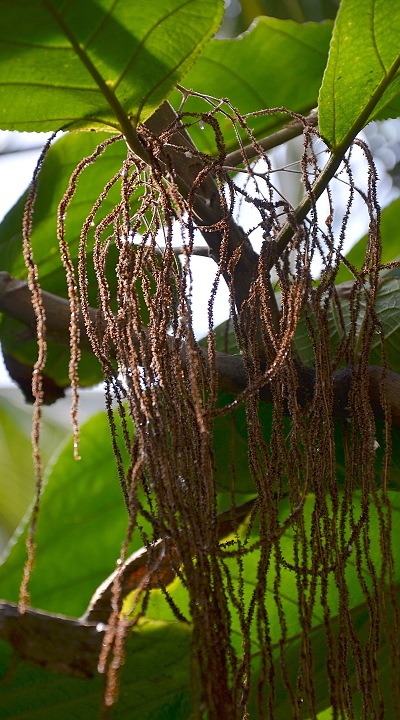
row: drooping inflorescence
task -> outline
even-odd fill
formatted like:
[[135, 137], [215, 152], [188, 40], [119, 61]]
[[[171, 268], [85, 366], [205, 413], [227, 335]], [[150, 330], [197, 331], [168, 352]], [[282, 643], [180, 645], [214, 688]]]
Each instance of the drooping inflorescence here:
[[[248, 707], [257, 707], [258, 717], [280, 718], [276, 700], [283, 685], [294, 717], [316, 717], [323, 692], [339, 717], [372, 717], [381, 717], [382, 704], [378, 652], [384, 640], [395, 646], [396, 621], [391, 552], [391, 514], [387, 488], [390, 453], [390, 413], [382, 390], [383, 429], [379, 431], [369, 392], [369, 360], [372, 342], [381, 329], [375, 307], [382, 269], [375, 167], [368, 148], [357, 139], [333, 181], [326, 188], [323, 206], [314, 189], [325, 156], [317, 130], [304, 119], [303, 143], [297, 168], [309, 208], [303, 218], [285, 197], [273, 162], [250, 132], [252, 116], [242, 116], [228, 102], [205, 98], [206, 109], [198, 113], [181, 109], [158, 134], [147, 125], [140, 135], [150, 160], [139, 160], [129, 151], [82, 222], [77, 264], [70, 258], [66, 223], [78, 181], [89, 164], [101, 162], [116, 137], [104, 142], [78, 166], [59, 206], [58, 231], [71, 308], [71, 382], [77, 399], [79, 380], [79, 313], [83, 315], [86, 333], [103, 370], [108, 415], [120, 482], [129, 516], [129, 536], [139, 532], [148, 551], [148, 572], [134, 600], [134, 616], [146, 612], [156, 582], [177, 619], [193, 624], [193, 686], [198, 706], [212, 718], [247, 718]], [[222, 394], [218, 357], [221, 347], [212, 322], [217, 287], [224, 281], [228, 284], [235, 351], [241, 356], [246, 382], [234, 395]], [[208, 307], [209, 332], [207, 342], [200, 347], [194, 333], [192, 309], [192, 261], [198, 227], [215, 261], [215, 279]], [[346, 303], [334, 283], [343, 259], [347, 228], [356, 195], [362, 199], [369, 219], [369, 237], [363, 267], [351, 269], [355, 280], [346, 290]], [[243, 502], [243, 495], [255, 498], [250, 516], [228, 538], [220, 536], [218, 514]], [[187, 599], [181, 608], [175, 588], [162, 582], [158, 539], [165, 539], [171, 570]], [[352, 383], [343, 417], [337, 421], [337, 373], [342, 368], [351, 371]], [[234, 129], [242, 151], [240, 172], [231, 167], [222, 129], [229, 122]], [[120, 605], [117, 591], [106, 655], [112, 646], [122, 662]], [[210, 137], [210, 155], [198, 152], [185, 133], [200, 122]], [[362, 152], [367, 169], [367, 187], [358, 187], [352, 168], [352, 153]], [[33, 297], [39, 325], [46, 327], [34, 270]], [[382, 475], [376, 476], [377, 432], [381, 432], [383, 448]], [[119, 187], [119, 201], [102, 213], [103, 204], [114, 187]], [[98, 309], [89, 302], [89, 276], [97, 282]], [[314, 678], [323, 654], [326, 679], [321, 684]], [[31, 204], [27, 204], [25, 240], [29, 246]], [[334, 182], [345, 188], [346, 200], [338, 200]], [[121, 460], [121, 442], [131, 459], [127, 468]], [[369, 617], [361, 617], [356, 607], [366, 602]], [[181, 166], [193, 166], [191, 185]], [[398, 671], [398, 656], [392, 651], [392, 673]], [[39, 331], [39, 346], [44, 356], [44, 332]], [[302, 631], [289, 643], [298, 621]], [[240, 474], [246, 465], [245, 494]], [[221, 427], [228, 434], [221, 450]], [[345, 456], [338, 457], [339, 435]], [[116, 689], [112, 676], [109, 703]], [[245, 456], [238, 456], [238, 436]], [[277, 244], [285, 231], [288, 239]]]

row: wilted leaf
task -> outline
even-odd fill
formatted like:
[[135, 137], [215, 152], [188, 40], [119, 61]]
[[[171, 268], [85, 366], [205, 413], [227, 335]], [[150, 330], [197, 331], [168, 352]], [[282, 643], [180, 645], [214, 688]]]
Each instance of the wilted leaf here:
[[[124, 597], [144, 583], [146, 589], [156, 588], [161, 584], [165, 587], [175, 579], [176, 553], [173, 541], [160, 539], [148, 548], [144, 547], [135, 552], [125, 561], [123, 566], [112, 573], [96, 590], [82, 618], [87, 621], [107, 622], [112, 610], [112, 598], [114, 581], [118, 575], [121, 601]], [[221, 539], [236, 531], [239, 526], [251, 511], [255, 503], [254, 499], [221, 513], [217, 516], [218, 528], [218, 534]], [[197, 549], [193, 546], [193, 556]]]
[[73, 677], [92, 677], [95, 673], [106, 626], [101, 627], [94, 623], [80, 621], [64, 616], [46, 613], [28, 608], [21, 614], [17, 605], [0, 601], [0, 637], [8, 642], [22, 659], [26, 660], [33, 664]]

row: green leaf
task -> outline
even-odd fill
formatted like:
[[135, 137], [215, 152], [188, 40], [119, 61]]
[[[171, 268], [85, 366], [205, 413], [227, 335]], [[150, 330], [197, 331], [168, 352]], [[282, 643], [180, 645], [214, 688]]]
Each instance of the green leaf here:
[[[110, 137], [105, 133], [67, 133], [50, 148], [39, 176], [37, 197], [33, 217], [33, 228], [31, 239], [35, 261], [38, 267], [40, 280], [44, 290], [66, 296], [65, 271], [62, 264], [57, 239], [57, 216], [59, 204], [68, 188], [70, 177], [78, 164], [86, 157], [90, 156], [98, 145]], [[72, 259], [77, 260], [79, 240], [83, 224], [106, 184], [115, 174], [120, 172], [127, 153], [126, 143], [122, 140], [111, 144], [96, 162], [85, 168], [79, 177], [74, 197], [67, 210], [66, 227], [68, 247]], [[22, 220], [27, 194], [25, 192], [5, 217], [0, 226], [0, 267], [15, 277], [26, 279], [27, 273], [22, 253]], [[95, 218], [97, 225], [120, 201], [121, 183], [118, 181], [106, 196]], [[88, 234], [88, 269], [93, 254], [94, 226]], [[111, 290], [115, 291], [116, 279]], [[91, 280], [95, 277], [93, 270]], [[91, 296], [96, 297], [96, 291]]]
[[[88, 582], [87, 574], [105, 571], [111, 545], [116, 551], [122, 527], [116, 520], [116, 508], [110, 493], [112, 485], [118, 487], [110, 467], [111, 456], [104, 438], [107, 426], [104, 416], [99, 416], [86, 425], [81, 451], [85, 458], [90, 451], [89, 465], [73, 464], [71, 447], [67, 458], [63, 453], [50, 478], [42, 509], [42, 534], [38, 531], [38, 563], [35, 572], [38, 576], [35, 592], [37, 604], [55, 605], [60, 609], [72, 611], [71, 595], [81, 595]], [[146, 619], [128, 640], [125, 665], [122, 673], [120, 699], [111, 717], [126, 717], [127, 712], [134, 711], [144, 718], [186, 718], [190, 715], [191, 699], [190, 655], [191, 627], [177, 623], [161, 591], [151, 591]], [[95, 718], [94, 707], [99, 708], [102, 692], [98, 679], [86, 681], [60, 677], [19, 662], [5, 677], [3, 684], [3, 717], [13, 717], [13, 713], [29, 713], [29, 717], [46, 718], [57, 707], [57, 717], [63, 719], [66, 709], [76, 717]], [[274, 600], [276, 569], [274, 554], [268, 570], [266, 602], [271, 643], [278, 643], [281, 633], [280, 613], [284, 613], [287, 636], [286, 649], [287, 666], [294, 688], [300, 662], [298, 634], [301, 628], [297, 598], [297, 573], [288, 566], [280, 567], [279, 591], [281, 599], [281, 611]], [[350, 607], [355, 607], [354, 621], [362, 639], [368, 632], [369, 623], [368, 608], [359, 578], [360, 571], [368, 588], [372, 588], [369, 566], [349, 556], [346, 578], [348, 586]], [[326, 636], [322, 610], [317, 601], [311, 619], [313, 649], [319, 710], [327, 705]], [[378, 574], [381, 566], [381, 517], [375, 506], [370, 505], [368, 521], [369, 559]], [[260, 548], [242, 556], [243, 599], [247, 606], [253, 594], [260, 553]], [[275, 649], [276, 693], [276, 708], [283, 716], [289, 702], [286, 689], [282, 681], [279, 651]], [[290, 527], [279, 540], [282, 556], [288, 564], [294, 562], [295, 542]], [[186, 614], [188, 609], [187, 594], [180, 581], [176, 579], [168, 588], [173, 600]], [[339, 610], [339, 589], [331, 576], [327, 599], [331, 611], [332, 627], [336, 633], [335, 617]], [[11, 556], [4, 566], [0, 578], [3, 589], [15, 581], [15, 559]], [[309, 494], [304, 506], [305, 532], [311, 533], [316, 498]], [[353, 497], [352, 522], [365, 515], [365, 503], [356, 492]], [[251, 628], [254, 655], [253, 668], [256, 684], [258, 668], [258, 633], [253, 621]], [[241, 649], [240, 624], [232, 606], [232, 627], [234, 646]], [[394, 533], [396, 530], [399, 507], [397, 494], [389, 493]], [[0, 643], [0, 663], [5, 672], [9, 662], [9, 650]], [[399, 547], [394, 546], [394, 582], [399, 583]], [[383, 666], [389, 662], [390, 648], [384, 637], [381, 649]], [[290, 508], [289, 503], [284, 499], [280, 504], [280, 522], [287, 518]], [[227, 557], [226, 564], [230, 567], [234, 582], [238, 571], [236, 559]], [[258, 529], [255, 525], [248, 542], [258, 539]], [[340, 512], [335, 516], [339, 532], [343, 519]], [[252, 709], [255, 718], [256, 699], [254, 695]], [[23, 549], [23, 538], [19, 538], [18, 546]], [[314, 597], [319, 597], [318, 587]]]
[[[329, 650], [325, 627], [322, 623], [311, 630], [309, 637], [313, 659], [313, 686], [318, 720], [332, 720], [339, 716], [331, 712], [329, 694], [330, 684], [326, 664]], [[393, 690], [391, 686], [393, 679], [393, 667], [391, 663], [391, 655], [393, 651], [386, 633], [382, 629], [379, 646], [375, 649], [381, 695], [378, 700], [375, 695], [375, 710], [382, 703], [386, 709], [386, 713], [380, 717], [394, 718], [398, 716], [393, 714]], [[282, 662], [280, 655], [276, 652], [274, 665], [275, 675], [277, 679], [275, 696], [274, 717], [279, 718], [292, 717], [293, 707], [281, 674]], [[288, 644], [285, 654], [287, 672], [292, 688], [296, 690], [302, 659], [301, 639], [295, 636]], [[351, 620], [357, 632], [357, 637], [363, 649], [372, 632], [367, 604], [363, 603], [350, 611]], [[365, 716], [365, 707], [363, 695], [359, 688], [359, 682], [350, 649], [347, 670], [349, 674], [350, 686], [355, 689], [350, 696], [354, 712], [353, 718], [373, 717], [372, 713]], [[336, 644], [340, 641], [342, 631], [337, 617], [331, 623], [332, 635]], [[295, 697], [302, 710], [302, 716], [308, 718], [311, 710], [295, 691]], [[250, 708], [257, 718], [256, 682], [250, 703]], [[254, 665], [256, 676], [259, 669], [256, 657]], [[400, 595], [400, 589], [398, 585], [396, 589], [397, 601]], [[372, 688], [372, 678], [368, 679]]]
[[[395, 372], [400, 372], [400, 360], [399, 356], [400, 338], [400, 278], [393, 278], [389, 277], [382, 279], [379, 286], [379, 290], [376, 303], [376, 309], [379, 320], [382, 326], [382, 331], [387, 359], [389, 368]], [[372, 345], [372, 351], [370, 357], [370, 364], [382, 365], [382, 337], [375, 335]]]
[[[4, 314], [1, 318], [0, 327], [0, 336], [2, 349], [9, 374], [13, 381], [18, 384], [27, 402], [32, 403], [33, 399], [31, 392], [33, 367], [38, 355], [37, 341], [32, 338], [32, 332], [28, 330], [25, 324]], [[70, 352], [67, 342], [59, 344], [48, 339], [46, 364], [43, 376], [44, 384], [44, 402], [49, 405], [65, 395], [64, 390], [70, 386], [68, 367]], [[98, 360], [91, 351], [82, 350], [79, 365], [79, 377], [80, 387], [91, 387], [103, 381], [104, 375]]]
[[[217, 351], [231, 354], [235, 354], [239, 353], [238, 345], [232, 319], [230, 318], [224, 321], [214, 328], [215, 347]], [[199, 344], [202, 348], [207, 348], [208, 339], [208, 335], [207, 335], [200, 339]]]
[[[245, 413], [243, 405], [239, 405], [231, 413], [215, 418], [214, 452], [218, 486], [220, 490], [228, 491], [233, 481], [236, 492], [246, 494], [254, 492], [254, 484], [248, 464], [248, 439]], [[383, 278], [378, 292], [377, 305], [378, 314], [383, 326], [386, 349], [390, 370], [400, 372], [399, 354], [400, 344], [400, 278], [388, 276]], [[298, 356], [306, 366], [313, 366], [315, 361], [314, 350], [310, 334], [304, 316], [302, 316], [295, 331], [294, 346]], [[216, 349], [221, 352], [238, 353], [239, 349], [231, 320], [227, 320], [215, 328]], [[392, 461], [390, 477], [390, 489], [399, 491], [400, 487], [400, 432], [396, 426], [392, 426]], [[341, 340], [343, 331], [336, 308], [332, 303], [328, 313], [328, 323], [332, 354], [336, 351]], [[345, 482], [345, 435], [341, 425], [337, 424], [336, 440], [336, 465], [339, 483]], [[379, 485], [385, 442], [383, 423], [377, 421], [377, 439], [379, 446], [377, 450], [376, 475]], [[272, 407], [264, 402], [259, 404], [259, 413], [264, 432], [264, 439], [268, 442], [271, 424]], [[375, 335], [372, 345], [370, 364], [382, 365], [381, 336]], [[341, 301], [347, 332], [350, 325], [350, 315], [349, 302], [345, 297]], [[221, 394], [219, 402], [221, 406], [225, 405], [234, 400], [233, 396]], [[365, 310], [365, 302], [360, 306], [359, 331]], [[206, 348], [206, 337], [198, 343]]]
[[[231, 503], [232, 492], [234, 492], [237, 504], [245, 501], [244, 495], [256, 495], [256, 488], [249, 464], [248, 449], [248, 431], [245, 407], [243, 403], [226, 414], [218, 416], [214, 419], [214, 458], [217, 488], [220, 492], [225, 493], [229, 500], [228, 507]], [[272, 406], [265, 404], [260, 404], [258, 411], [265, 438], [269, 439], [272, 419]], [[234, 401], [235, 397], [228, 394], [219, 393], [218, 405], [223, 408]]]
[[[382, 334], [375, 333], [371, 345], [369, 364], [374, 365], [382, 365], [382, 343], [383, 339], [389, 369], [395, 372], [400, 372], [399, 352], [400, 342], [400, 278], [388, 276], [381, 279], [376, 298], [375, 307], [382, 329]], [[332, 358], [340, 343], [344, 333], [348, 333], [351, 325], [350, 301], [346, 292], [342, 292], [340, 296], [340, 302], [344, 324], [343, 330], [336, 304], [332, 302], [327, 314]], [[298, 355], [306, 365], [312, 365], [314, 361], [314, 352], [310, 335], [304, 317], [302, 317], [296, 329], [294, 342]], [[366, 300], [364, 295], [360, 299], [359, 310], [356, 322], [356, 330], [355, 339], [356, 349], [361, 333], [366, 311]]]
[[[0, 398], [0, 455], [2, 462], [0, 489], [0, 522], [1, 534], [8, 538], [14, 531], [19, 524], [31, 501], [34, 493], [34, 472], [32, 459], [31, 436], [32, 414], [31, 409], [20, 408], [10, 402], [5, 398]], [[44, 420], [42, 425], [43, 441], [43, 462], [45, 466], [51, 455], [65, 437], [67, 431], [56, 425]]]
[[[88, 421], [81, 429], [80, 462], [74, 461], [72, 441], [62, 451], [47, 478], [47, 484], [43, 495], [36, 536], [37, 544], [37, 558], [30, 585], [32, 606], [45, 610], [75, 616], [83, 613], [95, 589], [114, 569], [128, 527], [128, 517], [118, 480], [115, 458], [111, 446], [110, 431], [105, 412]], [[25, 533], [19, 536], [7, 559], [0, 568], [0, 581], [2, 596], [8, 601], [17, 602], [23, 567], [26, 559]], [[141, 538], [135, 534], [132, 552], [143, 544]], [[124, 452], [125, 461], [129, 462]]]
[[[185, 87], [218, 98], [228, 98], [241, 113], [249, 113], [263, 109], [282, 106], [296, 112], [306, 114], [317, 105], [318, 93], [326, 64], [332, 28], [332, 22], [299, 24], [289, 20], [260, 17], [247, 33], [234, 40], [214, 40], [208, 44], [183, 82]], [[249, 123], [258, 138], [268, 135], [291, 120], [285, 113], [249, 118]], [[189, 130], [198, 149], [212, 154], [216, 151], [214, 135], [207, 125], [202, 131], [197, 123]], [[237, 146], [237, 138], [230, 122], [221, 113], [218, 117], [228, 151]], [[196, 98], [189, 98], [184, 107], [185, 112], [206, 111], [210, 108], [205, 102]], [[181, 93], [175, 92], [170, 100], [177, 108], [181, 101]]]
[[4, 129], [39, 131], [57, 130], [63, 128], [105, 128], [127, 131], [129, 117], [134, 126], [151, 115], [189, 68], [200, 49], [218, 28], [222, 15], [222, 3], [218, 0], [152, 0], [150, 4], [137, 0], [82, 0], [78, 3], [66, 3], [61, 0], [17, 0], [13, 3], [1, 0], [0, 61], [2, 69], [0, 77], [0, 126]]
[[[142, 720], [187, 720], [192, 710], [190, 664], [191, 634], [190, 627], [182, 623], [165, 623], [146, 620], [128, 636], [125, 660], [120, 679], [119, 699], [109, 716], [113, 720], [124, 720], [136, 717]], [[0, 642], [0, 691], [2, 698], [0, 709], [0, 718], [20, 720], [55, 720], [99, 720], [104, 690], [104, 678], [100, 675], [88, 680], [63, 676], [23, 662], [14, 663], [9, 647], [4, 642]]]
[[371, 120], [379, 116], [386, 116], [390, 104], [397, 99], [400, 92], [400, 56], [398, 39], [400, 32], [400, 3], [391, 3], [389, 8], [386, 0], [366, 0], [361, 3], [356, 0], [342, 0], [335, 24], [330, 50], [329, 59], [319, 97], [319, 124], [322, 137], [333, 151], [346, 147], [356, 134]]
[[[300, 640], [302, 630], [298, 598], [299, 587], [297, 573], [281, 561], [295, 563], [296, 543], [293, 531], [290, 527], [279, 540], [281, 555], [277, 560], [273, 551], [267, 573], [267, 590], [264, 601], [268, 612], [268, 629], [274, 650], [275, 690], [274, 718], [292, 717], [290, 701], [282, 676], [282, 667], [279, 644], [282, 634], [281, 618], [284, 617], [286, 634], [285, 651], [287, 670], [293, 689], [296, 688], [298, 675], [301, 667]], [[346, 572], [348, 598], [357, 638], [364, 644], [370, 630], [370, 609], [365, 597], [365, 588], [373, 592], [373, 580], [371, 576], [371, 566], [379, 575], [382, 564], [381, 535], [382, 508], [378, 509], [371, 502], [368, 511], [369, 565], [364, 558], [360, 564], [353, 551], [348, 558]], [[315, 593], [316, 602], [309, 618], [314, 667], [314, 686], [316, 690], [318, 711], [329, 706], [327, 662], [327, 641], [323, 607], [319, 601], [322, 581], [318, 578]], [[260, 550], [256, 549], [242, 555], [240, 575], [244, 585], [241, 597], [247, 610], [252, 600], [259, 572]], [[327, 601], [329, 608], [333, 635], [337, 640], [339, 635], [340, 591], [332, 571], [328, 579]], [[173, 613], [160, 590], [152, 590], [146, 615], [160, 622], [173, 620]], [[250, 626], [253, 658], [252, 698], [250, 716], [257, 718], [257, 674], [259, 670], [259, 640], [255, 619]], [[382, 666], [388, 670], [383, 682], [386, 702], [390, 704], [390, 658], [391, 650], [389, 640], [382, 629], [380, 652]], [[171, 597], [184, 614], [188, 613], [188, 600], [187, 591], [180, 580], [175, 580], [168, 588]], [[313, 514], [318, 502], [313, 494], [306, 497], [304, 509], [305, 530], [309, 539], [315, 520]], [[238, 653], [242, 652], [241, 629], [236, 609], [232, 604], [231, 611], [232, 642]], [[359, 492], [353, 494], [352, 511], [354, 524], [365, 514], [365, 503]], [[390, 492], [388, 497], [392, 510], [393, 533], [396, 533], [400, 509], [398, 494]], [[398, 543], [393, 546], [394, 564], [394, 580], [398, 591], [400, 583], [400, 547]], [[226, 557], [224, 563], [231, 572], [233, 587], [237, 587], [239, 572], [237, 559]], [[279, 518], [281, 523], [287, 517], [290, 510], [289, 503], [285, 499], [280, 502]], [[331, 509], [331, 522], [336, 524], [338, 536], [343, 519], [340, 510], [335, 517]], [[277, 561], [279, 565], [279, 585], [280, 611], [275, 598], [275, 588]], [[254, 525], [249, 539], [250, 543], [259, 539], [259, 529]], [[347, 518], [344, 529], [345, 535], [350, 538], [350, 529]], [[351, 671], [354, 677], [353, 687], [357, 688], [354, 668], [351, 662]], [[310, 584], [306, 590], [306, 582], [300, 592], [312, 592]], [[244, 525], [239, 532], [243, 540], [246, 530]], [[358, 701], [355, 689], [354, 702]]]

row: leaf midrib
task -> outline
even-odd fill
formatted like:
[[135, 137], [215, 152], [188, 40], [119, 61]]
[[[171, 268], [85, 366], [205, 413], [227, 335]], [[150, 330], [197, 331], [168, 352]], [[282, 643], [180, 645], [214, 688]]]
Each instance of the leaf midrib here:
[[70, 43], [72, 48], [92, 77], [106, 101], [111, 108], [117, 120], [129, 146], [134, 153], [146, 161], [147, 156], [128, 117], [112, 89], [104, 79], [82, 45], [78, 42], [73, 33], [49, 0], [44, 0], [44, 5], [48, 11], [53, 17], [61, 30]]

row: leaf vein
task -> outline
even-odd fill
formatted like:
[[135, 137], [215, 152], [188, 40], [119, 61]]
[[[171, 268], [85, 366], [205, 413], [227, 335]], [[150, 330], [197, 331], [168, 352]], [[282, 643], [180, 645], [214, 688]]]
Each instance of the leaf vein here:
[[[135, 61], [138, 55], [143, 48], [147, 40], [152, 34], [155, 30], [159, 28], [164, 22], [178, 12], [184, 7], [190, 4], [193, 0], [185, 0], [182, 4], [175, 8], [170, 12], [166, 14], [152, 26], [144, 36], [140, 42], [134, 54], [119, 77], [114, 86], [115, 90], [117, 88], [131, 68]], [[181, 61], [179, 64], [183, 63]], [[140, 114], [138, 112], [138, 117]]]
[[386, 69], [381, 56], [380, 52], [379, 52], [376, 40], [375, 27], [375, 12], [376, 4], [375, 0], [373, 0], [372, 4], [371, 21], [371, 33], [373, 46], [380, 65], [382, 69], [385, 78], [387, 74]]

